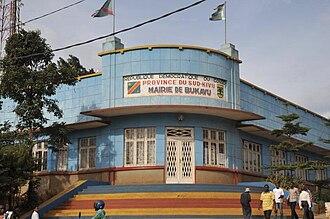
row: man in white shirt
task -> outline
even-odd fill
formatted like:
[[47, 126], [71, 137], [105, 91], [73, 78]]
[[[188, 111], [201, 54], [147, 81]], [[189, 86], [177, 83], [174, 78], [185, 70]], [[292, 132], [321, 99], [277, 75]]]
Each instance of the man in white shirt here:
[[283, 189], [278, 186], [275, 186], [277, 187], [273, 189], [273, 191], [275, 198], [275, 217], [277, 217], [277, 213], [279, 209], [280, 211], [280, 215], [282, 219], [283, 217], [283, 203], [284, 193]]
[[39, 219], [38, 207], [35, 207], [33, 212], [31, 216], [31, 219]]
[[304, 185], [302, 189], [302, 190], [299, 196], [299, 205], [300, 209], [304, 211], [303, 219], [308, 219], [309, 217], [309, 212], [311, 209], [312, 204], [311, 201], [309, 193], [308, 194], [307, 189]]

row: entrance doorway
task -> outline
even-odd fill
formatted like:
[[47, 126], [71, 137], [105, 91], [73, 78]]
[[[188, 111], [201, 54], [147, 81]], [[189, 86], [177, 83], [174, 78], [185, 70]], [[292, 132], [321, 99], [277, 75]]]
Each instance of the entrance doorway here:
[[195, 172], [194, 163], [194, 141], [193, 128], [178, 127], [166, 128], [166, 184], [190, 184], [194, 183]]

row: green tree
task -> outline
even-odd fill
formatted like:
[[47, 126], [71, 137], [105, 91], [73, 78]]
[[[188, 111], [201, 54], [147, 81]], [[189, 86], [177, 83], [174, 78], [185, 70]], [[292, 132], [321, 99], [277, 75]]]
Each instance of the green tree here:
[[16, 125], [16, 129], [7, 123], [2, 124], [1, 138], [3, 139], [0, 146], [0, 171], [1, 175], [0, 184], [0, 192], [8, 192], [0, 196], [6, 198], [12, 207], [18, 202], [17, 197], [21, 194], [20, 189], [22, 185], [29, 184], [31, 187], [25, 195], [24, 203], [29, 203], [30, 199], [37, 200], [33, 193], [38, 185], [37, 180], [32, 178], [34, 167], [31, 148], [37, 141], [44, 141], [55, 151], [68, 143], [67, 132], [64, 122], [55, 122], [51, 124], [49, 120], [49, 116], [54, 116], [59, 119], [62, 118], [63, 113], [58, 105], [58, 101], [54, 98], [57, 90], [60, 86], [65, 85], [71, 86], [76, 84], [78, 76], [88, 73], [93, 73], [92, 69], [88, 71], [81, 65], [77, 57], [70, 55], [67, 61], [60, 57], [57, 62], [53, 62], [54, 55], [50, 46], [46, 43], [46, 39], [42, 38], [40, 31], [29, 31], [21, 30], [8, 38], [5, 49], [6, 55], [1, 63], [3, 71], [0, 77], [0, 98], [6, 98], [10, 99], [15, 103], [15, 107], [13, 111], [17, 116], [18, 120]]
[[[325, 139], [321, 138], [321, 142], [322, 141], [325, 143], [330, 144], [330, 139]], [[326, 125], [324, 126], [330, 126], [330, 122], [328, 122], [324, 124]]]
[[[314, 143], [310, 142], [303, 142], [293, 138], [298, 135], [306, 135], [310, 129], [306, 127], [301, 126], [301, 122], [297, 122], [295, 121], [301, 117], [296, 114], [290, 114], [288, 115], [281, 115], [276, 117], [280, 118], [285, 124], [279, 129], [273, 129], [272, 134], [281, 139], [278, 144], [272, 145], [271, 144], [270, 148], [276, 151], [283, 151], [288, 159], [288, 153], [297, 152]], [[287, 185], [291, 183], [298, 184], [301, 180], [294, 177], [292, 173], [295, 170], [300, 169], [307, 170], [324, 168], [328, 165], [325, 162], [316, 160], [310, 160], [303, 163], [294, 163], [276, 164], [265, 167], [271, 170], [272, 172], [268, 178], [268, 180], [276, 184]], [[283, 171], [286, 175], [282, 176], [277, 174], [279, 171]]]
[[33, 144], [31, 140], [28, 138], [27, 133], [21, 132], [11, 131], [11, 125], [8, 121], [3, 124], [0, 124], [0, 191], [1, 203], [8, 203], [10, 210], [14, 208], [18, 205], [19, 195], [21, 193], [21, 189], [27, 182], [33, 178], [34, 162], [31, 149]]
[[[56, 64], [52, 60], [54, 55], [49, 45], [47, 44], [45, 39], [40, 36], [40, 31], [28, 31], [22, 30], [8, 38], [5, 49], [6, 55], [3, 60], [3, 72], [0, 83], [0, 95], [4, 98], [11, 98], [16, 104], [14, 111], [18, 117], [17, 129], [30, 132], [30, 138], [32, 138], [36, 131], [41, 131], [48, 122], [45, 112], [52, 114], [57, 118], [61, 118], [63, 113], [58, 105], [58, 101], [53, 98], [56, 93], [57, 88], [62, 85], [74, 85], [77, 81], [77, 76], [86, 72], [86, 70], [80, 63], [77, 57], [71, 56], [66, 60], [60, 57]], [[56, 124], [54, 127], [58, 127]]]

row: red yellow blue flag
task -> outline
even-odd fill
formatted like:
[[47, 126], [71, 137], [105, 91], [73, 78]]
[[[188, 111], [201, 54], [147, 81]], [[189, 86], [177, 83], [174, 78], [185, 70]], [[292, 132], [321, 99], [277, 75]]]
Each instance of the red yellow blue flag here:
[[114, 15], [112, 7], [112, 3], [110, 2], [113, 0], [107, 0], [104, 4], [100, 9], [95, 11], [96, 12], [91, 15], [93, 17], [103, 17], [109, 15]]

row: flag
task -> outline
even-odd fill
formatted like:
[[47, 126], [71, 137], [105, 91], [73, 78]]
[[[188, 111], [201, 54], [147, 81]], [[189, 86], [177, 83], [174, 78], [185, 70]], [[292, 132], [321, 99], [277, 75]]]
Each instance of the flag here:
[[218, 6], [213, 10], [218, 10], [212, 14], [211, 17], [210, 19], [209, 17], [209, 20], [214, 21], [221, 20], [225, 20], [225, 4], [225, 3]]
[[109, 15], [114, 15], [112, 7], [112, 3], [110, 2], [113, 0], [107, 0], [104, 4], [100, 9], [95, 11], [96, 12], [91, 15], [93, 17], [103, 17]]

